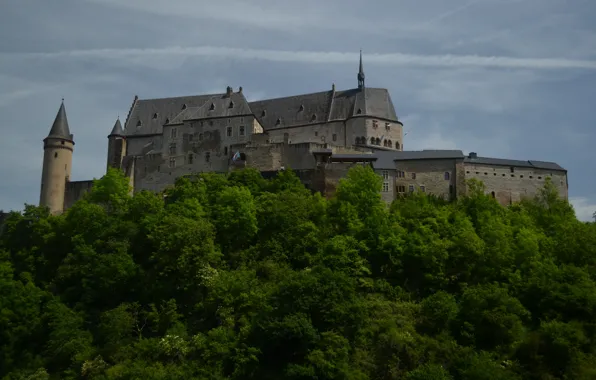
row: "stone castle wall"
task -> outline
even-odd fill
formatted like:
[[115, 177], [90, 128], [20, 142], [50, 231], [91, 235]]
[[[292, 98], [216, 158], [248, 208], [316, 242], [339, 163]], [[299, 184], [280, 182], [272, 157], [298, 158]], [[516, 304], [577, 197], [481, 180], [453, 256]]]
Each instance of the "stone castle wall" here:
[[486, 188], [487, 193], [493, 195], [501, 204], [506, 205], [519, 201], [524, 198], [533, 197], [545, 184], [546, 178], [551, 178], [553, 184], [557, 189], [561, 197], [568, 199], [567, 173], [563, 171], [541, 169], [522, 167], [516, 167], [470, 163], [464, 163], [466, 179], [470, 179], [474, 178], [483, 182]]
[[76, 202], [82, 198], [84, 194], [91, 190], [94, 180], [87, 180], [85, 181], [77, 181], [67, 182], [66, 186], [66, 190], [64, 196], [64, 209], [67, 209], [73, 206]]
[[458, 159], [424, 159], [422, 160], [408, 160], [396, 161], [396, 176], [393, 188], [395, 189], [397, 194], [401, 194], [420, 191], [436, 195], [445, 199], [450, 199], [456, 197], [457, 187], [462, 185], [458, 178]]

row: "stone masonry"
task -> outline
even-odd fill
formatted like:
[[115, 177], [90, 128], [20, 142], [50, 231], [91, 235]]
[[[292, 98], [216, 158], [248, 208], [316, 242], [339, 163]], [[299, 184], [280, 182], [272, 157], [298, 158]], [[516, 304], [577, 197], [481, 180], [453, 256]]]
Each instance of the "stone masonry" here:
[[[563, 197], [568, 197], [567, 172], [557, 164], [549, 162], [509, 160], [478, 157], [474, 152], [467, 156], [457, 150], [404, 151], [403, 125], [397, 115], [389, 93], [386, 89], [365, 87], [362, 61], [358, 75], [358, 88], [337, 91], [334, 84], [329, 91], [248, 102], [241, 87], [236, 91], [229, 86], [224, 93], [141, 100], [135, 96], [123, 126], [118, 119], [108, 137], [107, 166], [122, 169], [130, 179], [133, 191], [147, 190], [159, 192], [173, 185], [177, 177], [205, 172], [227, 172], [245, 167], [253, 167], [265, 174], [288, 168], [295, 170], [307, 186], [328, 196], [333, 193], [339, 179], [355, 164], [371, 165], [383, 179], [382, 199], [389, 203], [399, 196], [419, 190], [451, 200], [466, 193], [466, 179], [477, 178], [484, 182], [488, 192], [503, 204], [509, 204], [536, 193], [544, 184], [545, 178], [551, 178]], [[40, 204], [50, 207], [51, 213], [59, 213], [70, 207], [92, 187], [92, 181], [70, 181], [70, 172], [74, 142], [62, 104], [50, 133], [46, 139], [40, 200]]]

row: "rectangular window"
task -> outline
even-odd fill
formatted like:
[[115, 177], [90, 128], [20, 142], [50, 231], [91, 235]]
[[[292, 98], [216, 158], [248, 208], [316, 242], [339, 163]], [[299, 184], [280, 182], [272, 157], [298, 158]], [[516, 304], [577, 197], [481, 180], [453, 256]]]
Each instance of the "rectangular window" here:
[[171, 168], [175, 168], [176, 164], [176, 159], [174, 158], [170, 158], [169, 161], [169, 167]]
[[444, 175], [444, 179], [446, 180], [450, 180], [450, 172], [445, 172]]
[[232, 127], [227, 127], [227, 137], [231, 137], [232, 135]]
[[372, 125], [373, 123], [373, 128], [375, 128], [375, 130], [378, 126], [378, 122], [377, 120], [373, 120]]
[[389, 132], [390, 128], [390, 123], [388, 122], [385, 123], [386, 130], [388, 130]]
[[335, 134], [332, 135], [332, 140], [335, 141], [337, 141], [337, 135]]
[[423, 185], [420, 186], [420, 191], [423, 192], [425, 192], [425, 186]]
[[189, 134], [188, 137], [188, 141], [191, 142], [192, 142], [194, 137], [193, 134]]
[[193, 164], [193, 158], [194, 158], [192, 153], [188, 155], [188, 164]]
[[411, 177], [412, 179], [416, 179], [416, 173], [411, 173]]
[[384, 170], [383, 172], [382, 170], [382, 176], [384, 180], [388, 180], [389, 179], [389, 175], [388, 171]]
[[210, 162], [210, 152], [206, 152], [205, 155], [205, 162]]
[[172, 128], [171, 131], [171, 138], [173, 139], [177, 138], [177, 128]]
[[245, 128], [244, 126], [240, 126], [239, 129], [239, 135], [241, 136], [245, 136]]
[[384, 192], [388, 192], [389, 190], [389, 184], [388, 182], [384, 182], [383, 184], [382, 191]]
[[407, 188], [403, 185], [398, 185], [397, 188], [397, 192], [400, 193], [405, 193], [406, 189]]
[[414, 192], [414, 185], [409, 185], [409, 192], [412, 193]]
[[318, 137], [318, 131], [315, 131], [314, 134], [315, 137]]
[[172, 155], [176, 155], [176, 144], [174, 143], [172, 144], [170, 144], [169, 150], [169, 154]]

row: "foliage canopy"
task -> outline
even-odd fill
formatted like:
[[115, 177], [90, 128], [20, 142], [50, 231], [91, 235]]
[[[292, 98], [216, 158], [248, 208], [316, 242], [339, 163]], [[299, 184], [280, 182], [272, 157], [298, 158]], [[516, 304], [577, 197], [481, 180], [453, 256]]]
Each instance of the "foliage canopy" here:
[[579, 222], [567, 202], [559, 199], [549, 182], [537, 197], [504, 209], [484, 193], [481, 184], [471, 184], [471, 195], [450, 203], [419, 194], [397, 200], [388, 208], [379, 197], [380, 181], [369, 167], [355, 166], [338, 187], [336, 196], [329, 200], [306, 190], [290, 170], [268, 181], [250, 168], [227, 175], [203, 174], [196, 179], [182, 178], [162, 195], [143, 192], [130, 196], [127, 179], [115, 169], [96, 182], [92, 191], [61, 216], [51, 216], [45, 208], [27, 206], [23, 212], [9, 214], [0, 233], [0, 380], [38, 379], [344, 379], [461, 379], [465, 380], [562, 379], [596, 379], [596, 224]]

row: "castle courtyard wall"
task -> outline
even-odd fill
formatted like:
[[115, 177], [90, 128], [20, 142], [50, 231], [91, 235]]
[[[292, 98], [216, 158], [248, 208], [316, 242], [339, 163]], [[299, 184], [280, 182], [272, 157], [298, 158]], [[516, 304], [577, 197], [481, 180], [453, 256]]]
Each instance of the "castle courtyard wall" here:
[[498, 202], [504, 205], [508, 205], [512, 203], [518, 202], [524, 198], [532, 198], [540, 189], [544, 187], [546, 179], [549, 177], [563, 199], [568, 199], [567, 172], [558, 170], [551, 170], [528, 167], [493, 165], [466, 162], [463, 167], [465, 167], [466, 179], [476, 179], [484, 183], [487, 194], [494, 195]]
[[[396, 192], [396, 195], [420, 191], [447, 199], [452, 199], [456, 194], [456, 189], [458, 186], [457, 172], [458, 162], [464, 161], [456, 159], [451, 158], [447, 159], [431, 159], [409, 160], [395, 160], [396, 170], [395, 182], [393, 186]], [[461, 180], [459, 184], [461, 187]]]

